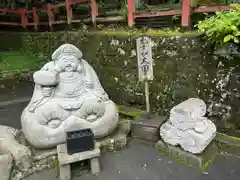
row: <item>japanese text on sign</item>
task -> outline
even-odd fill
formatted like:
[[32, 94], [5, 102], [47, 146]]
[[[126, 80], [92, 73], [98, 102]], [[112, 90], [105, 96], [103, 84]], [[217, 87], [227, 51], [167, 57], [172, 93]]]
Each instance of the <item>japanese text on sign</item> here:
[[138, 69], [139, 81], [152, 80], [153, 80], [153, 68], [152, 51], [151, 42], [151, 38], [147, 36], [141, 36], [136, 39], [137, 51], [138, 65]]

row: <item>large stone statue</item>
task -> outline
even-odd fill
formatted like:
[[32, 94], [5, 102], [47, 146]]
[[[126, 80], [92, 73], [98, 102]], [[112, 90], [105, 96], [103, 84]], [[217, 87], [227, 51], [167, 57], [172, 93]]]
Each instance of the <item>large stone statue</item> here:
[[216, 128], [214, 124], [204, 116], [206, 113], [206, 106], [205, 102], [199, 99], [195, 98], [191, 98], [187, 100], [172, 108], [170, 112], [170, 116], [169, 120], [160, 127], [160, 134], [163, 140], [167, 143], [174, 146], [179, 145], [186, 151], [196, 154], [202, 153], [203, 151], [214, 138], [216, 134]]
[[119, 119], [115, 104], [108, 97], [100, 83], [98, 78], [94, 70], [86, 61], [82, 59], [82, 52], [74, 46], [70, 44], [64, 44], [57, 49], [52, 55], [52, 61], [48, 63], [40, 70], [34, 73], [33, 78], [34, 78], [35, 86], [32, 98], [30, 102], [23, 112], [21, 118], [22, 129], [26, 137], [30, 144], [37, 148], [51, 148], [66, 141], [65, 131], [74, 130], [87, 128], [91, 128], [93, 131], [96, 138], [104, 137], [110, 133], [116, 128]]

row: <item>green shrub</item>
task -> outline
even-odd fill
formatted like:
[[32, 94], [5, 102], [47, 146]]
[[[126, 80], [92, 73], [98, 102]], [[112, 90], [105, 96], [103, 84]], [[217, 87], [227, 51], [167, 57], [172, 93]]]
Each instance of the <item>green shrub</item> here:
[[231, 9], [230, 11], [222, 12], [217, 12], [216, 15], [199, 22], [196, 26], [197, 26], [199, 31], [204, 34], [207, 39], [212, 41], [218, 45], [222, 45], [228, 43], [232, 43], [239, 44], [240, 42], [240, 5], [238, 4], [234, 4]]
[[34, 70], [38, 68], [40, 64], [40, 60], [35, 57], [19, 51], [7, 51], [5, 52], [0, 52], [0, 74], [17, 73], [23, 73], [28, 72], [32, 70]]

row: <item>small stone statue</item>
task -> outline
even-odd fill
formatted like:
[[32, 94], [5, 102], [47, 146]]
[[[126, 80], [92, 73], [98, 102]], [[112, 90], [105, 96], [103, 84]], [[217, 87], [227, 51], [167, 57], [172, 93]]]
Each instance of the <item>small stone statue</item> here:
[[117, 110], [115, 104], [111, 101], [101, 85], [97, 76], [94, 70], [86, 61], [82, 59], [82, 52], [74, 46], [70, 44], [64, 44], [57, 49], [52, 55], [52, 61], [44, 65], [42, 69], [34, 73], [33, 78], [34, 78], [35, 86], [32, 98], [30, 102], [23, 112], [21, 118], [22, 129], [26, 137], [30, 144], [37, 148], [52, 148], [66, 141], [66, 137], [65, 132], [71, 130], [76, 130], [88, 128], [92, 129], [96, 138], [104, 137], [110, 133], [116, 128], [119, 119]]
[[199, 154], [203, 152], [203, 151], [214, 138], [216, 134], [216, 128], [214, 124], [204, 116], [206, 113], [206, 106], [205, 102], [200, 99], [196, 98], [191, 98], [187, 100], [172, 108], [170, 112], [170, 116], [169, 120], [160, 127], [160, 134], [163, 140], [167, 143], [174, 146], [179, 144], [184, 150], [195, 154]]

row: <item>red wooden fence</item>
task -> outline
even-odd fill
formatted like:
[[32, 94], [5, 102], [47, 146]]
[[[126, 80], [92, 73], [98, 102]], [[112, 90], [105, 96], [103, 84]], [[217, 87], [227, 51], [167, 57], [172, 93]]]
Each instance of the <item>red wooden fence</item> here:
[[[40, 8], [32, 8], [32, 10], [19, 9], [15, 10], [4, 9], [0, 9], [0, 13], [2, 12], [6, 13], [13, 14], [17, 15], [21, 17], [21, 23], [11, 22], [0, 22], [1, 25], [8, 25], [21, 26], [25, 28], [28, 26], [34, 26], [35, 30], [37, 30], [39, 25], [43, 25], [48, 24], [50, 28], [55, 24], [59, 24], [64, 23], [70, 24], [73, 22], [80, 22], [80, 20], [74, 20], [73, 17], [72, 9], [72, 5], [77, 4], [89, 2], [91, 3], [91, 19], [94, 25], [96, 22], [96, 18], [98, 15], [98, 9], [97, 5], [96, 0], [64, 0], [66, 1], [61, 3], [55, 4], [48, 4], [44, 5]], [[55, 21], [53, 10], [56, 8], [63, 7], [65, 6], [66, 8], [66, 12], [67, 20], [65, 21]], [[46, 11], [48, 16], [48, 22], [39, 22], [39, 18], [38, 13], [40, 11]], [[28, 13], [32, 14], [34, 22], [33, 23], [29, 23], [27, 16]]]
[[[64, 23], [70, 24], [73, 22], [81, 22], [81, 20], [73, 19], [72, 5], [77, 4], [89, 2], [91, 5], [91, 20], [94, 25], [96, 24], [96, 18], [98, 15], [98, 8], [96, 0], [64, 0], [66, 1], [61, 3], [55, 4], [48, 4], [44, 5], [40, 8], [32, 8], [32, 10], [19, 9], [15, 10], [4, 9], [0, 9], [0, 13], [12, 13], [17, 15], [21, 17], [21, 23], [11, 22], [0, 22], [0, 24], [4, 25], [8, 25], [21, 26], [25, 28], [28, 26], [34, 26], [35, 30], [37, 30], [39, 25], [44, 25], [48, 24], [50, 28], [55, 24], [59, 24]], [[182, 6], [181, 10], [173, 9], [173, 10], [154, 12], [137, 12], [135, 6], [135, 0], [128, 0], [127, 4], [128, 6], [128, 26], [133, 27], [135, 23], [135, 18], [148, 17], [164, 16], [177, 15], [181, 15], [181, 23], [182, 27], [190, 27], [191, 13], [198, 13], [213, 12], [229, 10], [231, 8], [228, 6], [203, 6], [195, 8], [191, 7], [191, 0], [182, 0]], [[66, 10], [66, 14], [67, 20], [56, 21], [54, 17], [53, 9], [65, 6]], [[40, 11], [46, 11], [48, 15], [48, 22], [39, 22], [39, 18], [38, 13]], [[30, 23], [27, 17], [28, 13], [32, 14], [34, 22]]]
[[194, 9], [191, 5], [191, 0], [182, 0], [182, 6], [181, 10], [173, 9], [173, 10], [154, 12], [136, 12], [135, 5], [135, 0], [128, 0], [128, 25], [129, 27], [133, 27], [135, 23], [134, 22], [136, 18], [147, 17], [167, 16], [174, 15], [181, 15], [181, 26], [184, 27], [188, 27], [190, 26], [191, 14], [194, 13], [203, 13], [216, 12], [228, 10], [230, 9], [230, 7], [226, 5], [227, 6], [202, 6], [195, 8]]

